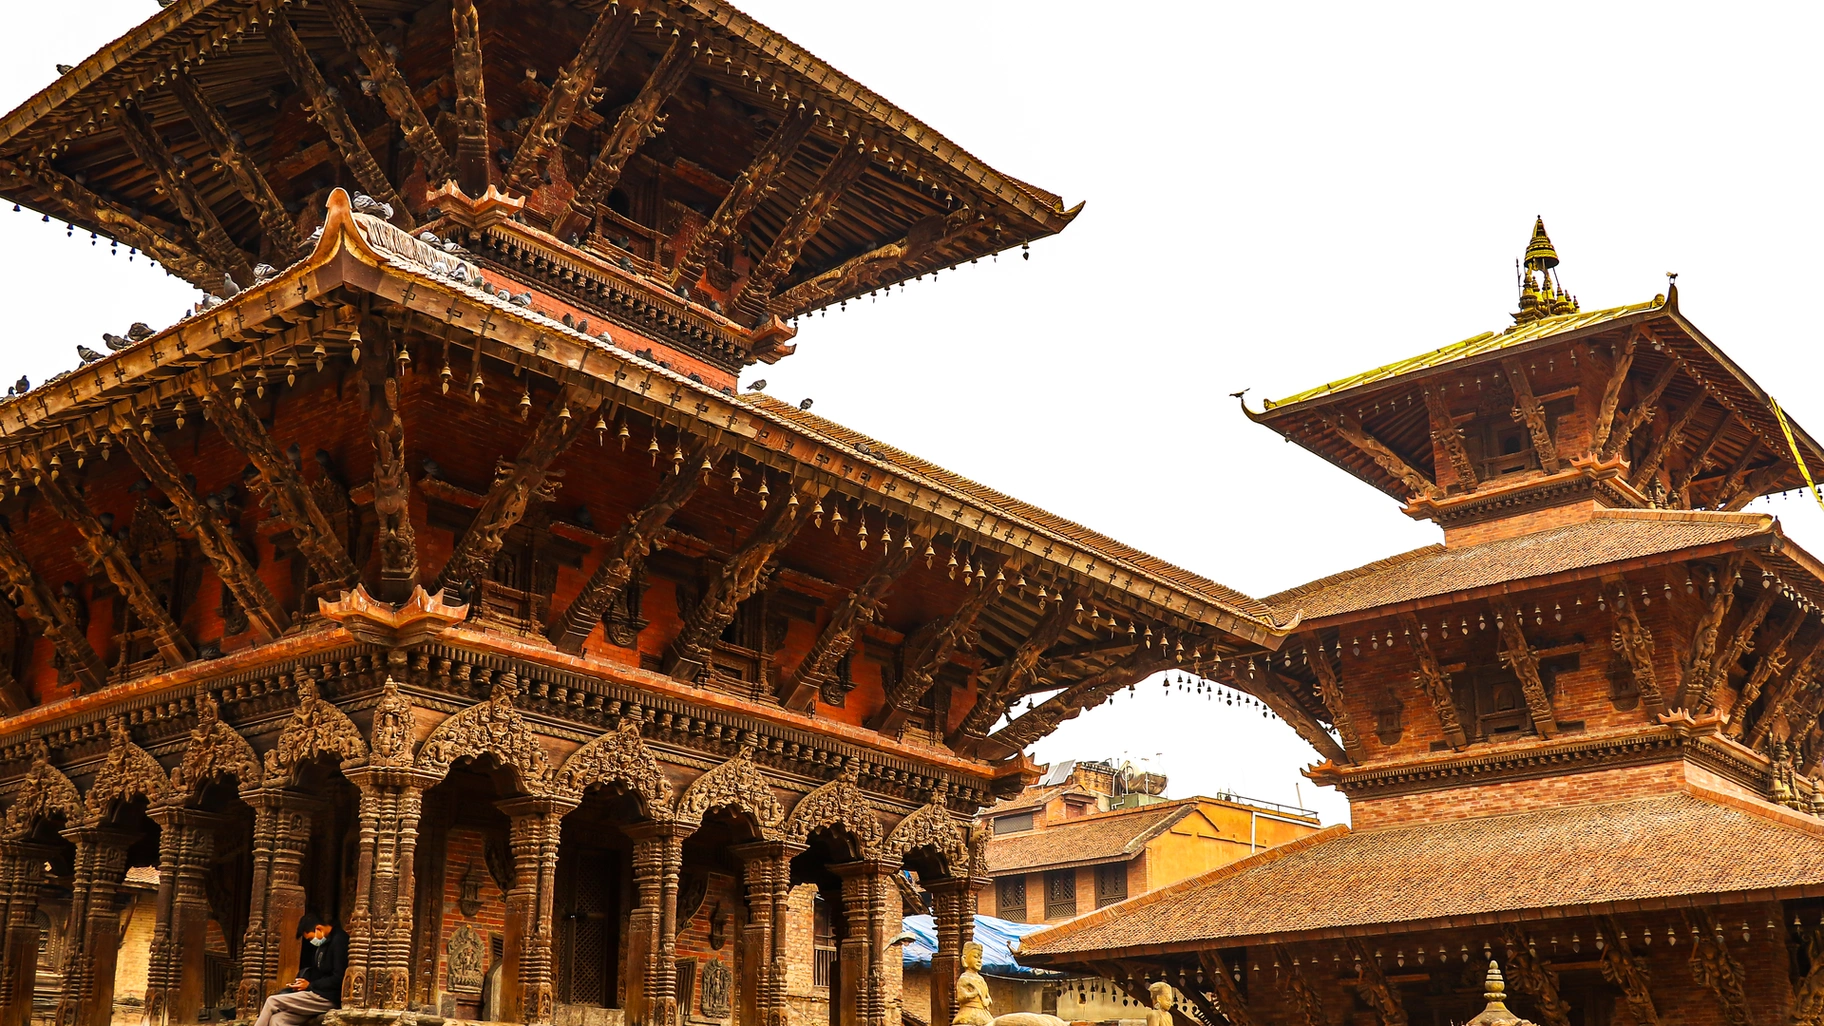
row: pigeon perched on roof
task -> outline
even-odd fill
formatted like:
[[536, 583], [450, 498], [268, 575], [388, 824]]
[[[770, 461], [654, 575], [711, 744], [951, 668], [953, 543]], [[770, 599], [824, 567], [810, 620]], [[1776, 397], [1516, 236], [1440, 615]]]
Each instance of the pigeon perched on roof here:
[[526, 307], [530, 307], [532, 298], [530, 291], [511, 296], [511, 302], [519, 306]]
[[126, 334], [128, 339], [138, 341], [152, 336], [156, 332], [144, 322], [135, 322], [128, 330]]
[[357, 193], [352, 199], [352, 207], [356, 212], [370, 215], [389, 221], [393, 216], [393, 207], [389, 204], [362, 193]]
[[104, 332], [101, 337], [107, 348], [113, 351], [120, 351], [128, 348], [134, 343], [131, 339]]
[[93, 350], [78, 343], [75, 348], [82, 363], [87, 364], [95, 362], [104, 358], [104, 354]]
[[807, 397], [800, 402], [799, 407], [800, 411], [806, 411], [810, 410], [813, 404], [813, 400]]
[[22, 375], [18, 380], [13, 387], [18, 394], [24, 394], [30, 391], [31, 385], [27, 376]]
[[442, 467], [433, 459], [427, 458], [422, 461], [422, 469], [425, 477], [434, 480], [440, 478], [442, 473]]
[[277, 268], [269, 264], [261, 263], [255, 266], [253, 270], [255, 284], [261, 283], [274, 277], [279, 273]]
[[59, 75], [66, 75], [74, 70], [74, 66], [60, 63], [55, 65], [55, 67]]
[[229, 273], [224, 273], [222, 277], [222, 288], [219, 294], [220, 299], [228, 299], [238, 295], [242, 290]]
[[768, 384], [765, 378], [760, 379], [756, 379], [747, 386], [749, 391], [757, 391], [764, 390]]

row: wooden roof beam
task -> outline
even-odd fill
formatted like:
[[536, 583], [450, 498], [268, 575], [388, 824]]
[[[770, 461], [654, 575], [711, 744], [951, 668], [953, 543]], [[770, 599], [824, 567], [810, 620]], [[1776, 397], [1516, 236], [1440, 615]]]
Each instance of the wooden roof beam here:
[[1620, 393], [1629, 373], [1638, 343], [1644, 335], [1644, 330], [1637, 327], [1621, 345], [1604, 388], [1596, 419], [1592, 427], [1590, 446], [1591, 454], [1600, 451], [1606, 446], [1620, 399]]
[[1750, 473], [1750, 465], [1754, 457], [1760, 453], [1761, 441], [1758, 435], [1751, 438], [1738, 459], [1723, 476], [1718, 484], [1710, 505], [1718, 509], [1723, 509], [1744, 490]]
[[1306, 650], [1307, 660], [1312, 667], [1317, 679], [1317, 693], [1325, 708], [1340, 739], [1348, 761], [1358, 762], [1366, 756], [1365, 748], [1346, 705], [1338, 674], [1324, 650], [1320, 638], [1314, 633], [1308, 636]]
[[1746, 732], [1745, 744], [1752, 749], [1759, 749], [1769, 733], [1773, 724], [1783, 716], [1794, 701], [1814, 687], [1816, 671], [1824, 662], [1824, 636], [1821, 636], [1798, 661], [1785, 672], [1778, 672], [1776, 686], [1767, 692], [1762, 712], [1756, 717], [1754, 728]]
[[457, 542], [438, 577], [436, 588], [452, 588], [466, 595], [486, 578], [509, 530], [522, 518], [532, 502], [541, 499], [546, 490], [551, 463], [582, 433], [582, 427], [602, 401], [574, 388], [565, 387], [551, 404], [512, 465], [499, 472], [472, 521]]
[[419, 569], [415, 533], [410, 514], [411, 479], [406, 468], [405, 438], [401, 413], [396, 341], [391, 330], [377, 317], [367, 322], [365, 338], [374, 349], [359, 377], [360, 402], [366, 414], [366, 429], [375, 453], [372, 478], [379, 556], [379, 598], [389, 602], [402, 602], [410, 598], [418, 582]]
[[266, 35], [282, 68], [310, 101], [312, 116], [339, 154], [345, 166], [370, 196], [393, 207], [393, 223], [408, 229], [416, 225], [413, 217], [398, 193], [370, 152], [345, 108], [311, 60], [308, 52], [293, 30], [282, 10], [274, 10], [269, 17]]
[[775, 130], [734, 183], [706, 224], [688, 241], [670, 275], [670, 285], [694, 285], [702, 275], [710, 254], [731, 240], [754, 208], [772, 191], [774, 179], [788, 163], [808, 133], [815, 119], [801, 102], [795, 109], [788, 111]]
[[424, 169], [426, 182], [434, 189], [451, 178], [450, 158], [393, 59], [352, 0], [324, 0], [331, 21], [349, 49], [359, 57], [367, 68], [379, 99], [401, 131], [407, 145], [418, 157]]
[[1648, 451], [1630, 475], [1630, 484], [1637, 490], [1643, 490], [1662, 467], [1667, 456], [1676, 449], [1697, 413], [1705, 406], [1707, 399], [1705, 394], [1699, 393], [1686, 406], [1668, 427], [1666, 432], [1654, 440]]
[[1464, 443], [1462, 434], [1453, 419], [1442, 387], [1424, 389], [1425, 402], [1429, 414], [1431, 435], [1444, 450], [1464, 491], [1473, 491], [1478, 487], [1479, 481]]
[[253, 206], [274, 254], [273, 263], [283, 265], [302, 255], [304, 247], [294, 223], [255, 160], [245, 153], [220, 110], [209, 101], [193, 78], [185, 71], [170, 76], [173, 93], [215, 159], [222, 167], [246, 201]]
[[1074, 608], [1084, 595], [1079, 587], [1073, 587], [1054, 601], [990, 681], [979, 682], [975, 701], [957, 728], [948, 735], [947, 744], [956, 751], [971, 750], [988, 735], [989, 729], [1006, 710], [1012, 690], [1032, 673], [1044, 651], [1058, 642], [1075, 618]]
[[1559, 458], [1543, 406], [1534, 395], [1524, 366], [1518, 358], [1507, 358], [1501, 363], [1515, 397], [1516, 406], [1513, 412], [1514, 419], [1523, 421], [1527, 425], [1535, 453], [1545, 473], [1555, 473], [1559, 468]]
[[1708, 465], [1712, 453], [1733, 421], [1733, 414], [1725, 409], [1719, 422], [1685, 460], [1681, 468], [1674, 476], [1669, 494], [1680, 497], [1686, 493], [1693, 479]]
[[103, 526], [78, 493], [63, 476], [46, 474], [38, 483], [38, 490], [56, 514], [76, 529], [91, 562], [99, 567], [125, 599], [135, 619], [150, 632], [161, 657], [170, 669], [176, 669], [195, 658], [195, 651], [165, 607], [137, 570], [108, 529]]
[[862, 631], [878, 617], [884, 595], [898, 578], [912, 566], [918, 550], [913, 544], [915, 536], [908, 534], [905, 543], [898, 547], [889, 546], [870, 569], [865, 580], [834, 608], [827, 623], [791, 676], [780, 682], [777, 693], [782, 705], [787, 709], [809, 710], [822, 689], [834, 675], [837, 665], [850, 650]]
[[246, 457], [258, 475], [259, 487], [272, 514], [290, 528], [300, 551], [322, 584], [349, 585], [357, 579], [357, 570], [326, 516], [322, 513], [296, 467], [276, 445], [259, 419], [248, 409], [238, 405], [213, 382], [205, 379], [193, 388], [209, 404], [209, 419], [230, 445]]
[[1789, 660], [1788, 655], [1792, 641], [1807, 619], [1807, 611], [1802, 607], [1795, 609], [1773, 636], [1771, 643], [1762, 646], [1761, 656], [1729, 709], [1723, 731], [1726, 736], [1740, 739], [1743, 733], [1745, 717], [1770, 680], [1785, 669]]
[[1665, 702], [1654, 670], [1654, 643], [1650, 629], [1642, 623], [1627, 593], [1624, 581], [1612, 601], [1615, 628], [1611, 646], [1621, 654], [1628, 666], [1640, 698], [1640, 704], [1649, 722], [1657, 722], [1659, 715], [1665, 711]]
[[1339, 765], [1347, 764], [1351, 761], [1347, 752], [1297, 698], [1292, 686], [1271, 669], [1269, 664], [1251, 672], [1245, 682], [1231, 670], [1229, 682], [1231, 686], [1255, 695], [1276, 715], [1295, 730], [1323, 758]]
[[1459, 752], [1468, 746], [1468, 741], [1453, 694], [1449, 675], [1444, 672], [1415, 618], [1410, 614], [1402, 614], [1400, 618], [1402, 627], [1417, 664], [1417, 679], [1421, 690], [1429, 699], [1438, 718], [1446, 741]]
[[1717, 590], [1693, 628], [1693, 635], [1678, 692], [1676, 707], [1686, 709], [1693, 708], [1692, 698], [1701, 694], [1708, 695], [1709, 679], [1715, 668], [1719, 631], [1734, 601], [1735, 578], [1746, 558], [1738, 553], [1725, 560]]
[[1558, 733], [1559, 729], [1551, 699], [1544, 686], [1536, 653], [1527, 642], [1523, 625], [1523, 612], [1517, 603], [1509, 598], [1494, 603], [1501, 644], [1498, 656], [1514, 673], [1520, 684], [1535, 732], [1541, 737], [1548, 739]]
[[895, 733], [900, 729], [933, 685], [937, 675], [949, 662], [959, 648], [973, 647], [975, 643], [975, 621], [999, 593], [984, 583], [970, 591], [969, 596], [957, 610], [947, 618], [915, 633], [905, 646], [902, 674], [887, 687], [886, 702], [869, 723], [870, 728], [883, 733]]
[[[693, 472], [666, 473], [655, 493], [603, 547], [601, 561], [576, 597], [554, 619], [546, 635], [560, 651], [572, 654], [580, 653], [586, 640], [654, 546], [665, 525], [702, 484], [702, 476]], [[691, 468], [706, 460], [717, 463], [727, 448], [703, 440], [695, 445], [683, 464]]]
[[574, 57], [560, 71], [541, 110], [531, 123], [506, 175], [510, 187], [529, 193], [543, 184], [537, 180], [550, 155], [560, 148], [564, 137], [579, 110], [583, 109], [599, 75], [609, 67], [624, 46], [634, 26], [635, 18], [630, 14], [623, 17], [618, 4], [604, 4]]
[[[786, 547], [809, 517], [788, 502], [777, 502], [764, 516], [749, 539], [715, 572], [668, 649], [664, 672], [681, 680], [696, 681], [708, 670], [711, 652], [723, 630], [733, 621], [740, 604], [758, 592], [771, 576], [774, 556]], [[805, 494], [818, 500], [828, 490], [824, 485], [810, 485]]]
[[107, 670], [74, 619], [45, 582], [31, 567], [9, 526], [0, 519], [0, 579], [14, 597], [17, 609], [36, 624], [44, 635], [50, 639], [63, 664], [61, 669], [77, 682], [81, 692], [93, 692], [107, 685]]
[[454, 34], [452, 73], [456, 90], [454, 117], [457, 128], [455, 163], [458, 182], [464, 193], [472, 197], [482, 197], [492, 179], [492, 164], [489, 152], [488, 119], [479, 13], [472, 0], [452, 0], [451, 10]]
[[1011, 755], [1018, 753], [1054, 731], [1064, 722], [1101, 703], [1118, 691], [1172, 666], [1175, 661], [1158, 649], [1148, 650], [1141, 648], [1078, 681], [989, 735], [981, 746]]
[[1769, 586], [1762, 588], [1733, 631], [1728, 644], [1719, 649], [1709, 672], [1696, 692], [1690, 707], [1694, 713], [1700, 716], [1713, 711], [1719, 686], [1726, 685], [1730, 671], [1753, 646], [1753, 638], [1780, 595], [1780, 590]]
[[735, 299], [735, 308], [752, 325], [764, 320], [777, 283], [789, 274], [808, 242], [819, 232], [843, 194], [868, 168], [871, 161], [864, 144], [847, 139], [812, 187], [785, 222], [764, 256], [753, 268], [742, 291]]
[[220, 289], [222, 268], [211, 265], [177, 227], [152, 216], [135, 213], [116, 202], [92, 191], [47, 164], [29, 170], [0, 158], [0, 170], [9, 176], [40, 183], [38, 193], [44, 198], [40, 205], [41, 213], [55, 213], [72, 223], [85, 222], [96, 226], [98, 230], [138, 250], [192, 284], [204, 289]]
[[1401, 482], [1414, 497], [1435, 496], [1441, 491], [1433, 478], [1415, 468], [1390, 447], [1368, 432], [1364, 425], [1350, 422], [1345, 412], [1338, 410], [1334, 415], [1318, 414], [1320, 420], [1369, 457], [1375, 464]]
[[1643, 395], [1639, 396], [1624, 421], [1611, 430], [1600, 450], [1600, 459], [1605, 461], [1617, 458], [1625, 448], [1635, 431], [1655, 415], [1660, 399], [1678, 370], [1677, 362], [1669, 360], [1656, 375]]
[[661, 109], [687, 78], [691, 68], [691, 48], [682, 36], [677, 36], [658, 61], [634, 100], [623, 108], [613, 128], [607, 135], [593, 164], [554, 226], [552, 234], [561, 240], [575, 241], [595, 223], [597, 209], [617, 184], [627, 164], [647, 138], [662, 131]]
[[852, 257], [833, 268], [804, 281], [772, 299], [769, 305], [774, 310], [806, 309], [872, 287], [902, 268], [917, 264], [948, 243], [975, 228], [978, 218], [973, 210], [965, 207], [944, 216], [931, 215], [916, 222], [903, 238]]
[[[211, 261], [235, 275], [243, 286], [252, 283], [252, 265], [247, 256], [225, 231], [213, 211], [202, 198], [190, 180], [177, 166], [172, 154], [141, 107], [129, 104], [123, 107], [116, 124], [135, 157], [153, 173], [159, 184], [159, 189], [179, 212]], [[215, 291], [220, 292], [222, 283], [217, 282]]]
[[290, 620], [227, 524], [194, 495], [165, 446], [149, 432], [142, 433], [130, 424], [117, 424], [115, 433], [139, 470], [172, 504], [180, 521], [190, 530], [221, 582], [248, 615], [250, 625], [263, 640], [271, 641], [283, 634]]

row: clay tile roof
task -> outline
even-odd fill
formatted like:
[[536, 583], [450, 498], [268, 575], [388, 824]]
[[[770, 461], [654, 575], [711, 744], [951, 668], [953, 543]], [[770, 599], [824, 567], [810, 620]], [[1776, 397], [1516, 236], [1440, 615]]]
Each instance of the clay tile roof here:
[[1017, 794], [998, 802], [979, 813], [985, 818], [1009, 812], [1040, 807], [1066, 791], [1077, 790], [1081, 793], [1085, 793], [1069, 784], [1059, 784], [1048, 788], [1024, 790]]
[[1016, 521], [1091, 551], [1108, 562], [1156, 580], [1245, 619], [1273, 625], [1274, 610], [1265, 603], [1061, 517], [997, 491], [895, 447], [762, 393], [748, 392], [739, 397], [776, 418], [784, 419], [801, 431], [883, 463], [902, 476], [939, 489], [955, 491]]
[[992, 838], [988, 843], [986, 859], [991, 875], [1128, 860], [1140, 854], [1146, 843], [1196, 810], [1194, 799], [1090, 816], [1051, 825], [1030, 832]]
[[1282, 620], [1302, 610], [1307, 621], [1506, 583], [1775, 534], [1778, 529], [1775, 519], [1767, 514], [1702, 511], [1616, 510], [1597, 510], [1592, 520], [1519, 536], [1451, 548], [1436, 544], [1387, 558], [1268, 596], [1264, 601], [1278, 608]]
[[1824, 884], [1824, 825], [1810, 817], [1695, 788], [1689, 792], [1351, 832], [1340, 825], [1028, 937], [1021, 942], [1020, 957], [1050, 964], [1089, 952], [1229, 945], [1324, 931], [1428, 928], [1466, 920], [1519, 919], [1550, 909], [1553, 916], [1628, 911], [1695, 895], [1743, 895], [1732, 900], [1763, 900]]

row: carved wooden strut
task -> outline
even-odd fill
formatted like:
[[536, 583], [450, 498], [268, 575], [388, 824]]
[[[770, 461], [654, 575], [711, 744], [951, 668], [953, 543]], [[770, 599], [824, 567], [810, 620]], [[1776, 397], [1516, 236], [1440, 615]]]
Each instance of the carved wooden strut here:
[[1559, 731], [1552, 704], [1543, 682], [1537, 657], [1526, 641], [1523, 623], [1523, 613], [1517, 604], [1510, 600], [1495, 605], [1502, 643], [1500, 658], [1515, 674], [1520, 683], [1535, 731], [1542, 737], [1550, 738]]
[[664, 105], [685, 81], [691, 69], [691, 49], [680, 35], [659, 59], [639, 93], [621, 112], [584, 179], [577, 187], [566, 211], [553, 227], [553, 234], [561, 239], [570, 240], [580, 236], [594, 223], [597, 209], [619, 181], [626, 166], [642, 143], [660, 130], [660, 113]]
[[947, 742], [953, 749], [963, 749], [986, 737], [989, 729], [1005, 711], [1009, 697], [1032, 673], [1044, 651], [1054, 645], [1075, 618], [1074, 608], [1082, 598], [1081, 591], [1071, 588], [1042, 614], [1030, 633], [1018, 646], [990, 681], [979, 681], [975, 702], [957, 728], [949, 734]]
[[[791, 709], [808, 709], [821, 689], [835, 672], [837, 665], [880, 611], [884, 594], [901, 575], [912, 566], [919, 547], [912, 543], [896, 547], [890, 546], [870, 569], [865, 580], [831, 611], [829, 620], [790, 678], [781, 681], [778, 692], [782, 705]], [[907, 534], [906, 542], [911, 543], [915, 538]]]
[[708, 221], [687, 243], [671, 274], [670, 282], [673, 286], [694, 285], [701, 276], [710, 254], [731, 240], [749, 214], [772, 191], [774, 178], [787, 165], [812, 126], [813, 119], [802, 103], [785, 115], [776, 129], [732, 186]]
[[366, 412], [366, 427], [375, 454], [372, 476], [373, 500], [377, 527], [380, 562], [379, 597], [388, 602], [402, 602], [411, 596], [418, 579], [417, 546], [409, 508], [411, 481], [405, 463], [406, 453], [403, 420], [399, 409], [400, 385], [390, 339], [375, 325], [366, 333], [377, 350], [362, 369], [360, 381], [360, 400]]
[[98, 690], [106, 683], [106, 668], [69, 611], [31, 567], [9, 527], [0, 526], [0, 579], [13, 597], [17, 610], [30, 618], [51, 641], [62, 662], [62, 669], [78, 682], [83, 692]]
[[294, 223], [256, 161], [243, 147], [237, 134], [229, 128], [226, 117], [205, 95], [190, 74], [182, 70], [170, 76], [173, 93], [212, 155], [220, 164], [244, 199], [256, 209], [262, 230], [270, 241], [276, 263], [282, 264], [301, 255], [302, 242]]
[[78, 531], [90, 564], [99, 566], [125, 599], [139, 623], [149, 631], [162, 658], [169, 668], [178, 668], [195, 657], [194, 648], [184, 636], [168, 610], [148, 585], [111, 533], [99, 521], [66, 478], [48, 475], [39, 482], [39, 492], [58, 515]]
[[574, 57], [560, 71], [541, 110], [531, 121], [506, 176], [510, 186], [529, 193], [543, 184], [537, 179], [550, 155], [558, 150], [576, 114], [585, 108], [598, 76], [608, 68], [624, 46], [634, 27], [635, 17], [622, 15], [618, 4], [607, 4], [602, 7]]
[[351, 0], [325, 0], [325, 7], [332, 23], [348, 48], [360, 57], [367, 69], [376, 94], [402, 133], [406, 144], [418, 157], [423, 167], [425, 182], [435, 189], [451, 177], [451, 160], [391, 55]]
[[974, 624], [978, 617], [997, 596], [996, 589], [983, 587], [972, 589], [963, 604], [948, 618], [918, 631], [905, 645], [902, 672], [887, 688], [886, 701], [869, 726], [884, 733], [897, 732], [933, 685], [937, 675], [949, 662], [958, 649], [970, 647], [975, 643]]
[[454, 35], [452, 74], [456, 92], [454, 114], [457, 131], [455, 163], [459, 186], [468, 196], [481, 197], [491, 181], [492, 164], [489, 151], [488, 112], [485, 90], [479, 12], [472, 0], [452, 0], [451, 11]]
[[1665, 702], [1657, 681], [1654, 665], [1654, 643], [1649, 629], [1642, 624], [1627, 593], [1625, 582], [1621, 582], [1612, 603], [1615, 626], [1611, 644], [1626, 662], [1640, 697], [1642, 709], [1650, 721], [1655, 721], [1665, 709]]
[[1542, 469], [1547, 473], [1556, 473], [1559, 468], [1559, 458], [1543, 406], [1534, 395], [1524, 366], [1518, 358], [1510, 358], [1502, 361], [1503, 370], [1514, 395], [1516, 405], [1511, 414], [1514, 420], [1524, 422], [1527, 426], [1534, 450]]
[[176, 165], [172, 155], [160, 138], [150, 120], [137, 105], [124, 106], [116, 126], [139, 161], [152, 171], [159, 183], [159, 189], [183, 217], [211, 261], [243, 282], [251, 282], [251, 263], [222, 227], [214, 212], [202, 198], [188, 178]]
[[1330, 662], [1319, 637], [1312, 635], [1307, 638], [1306, 654], [1317, 680], [1317, 693], [1331, 719], [1341, 741], [1348, 761], [1359, 761], [1366, 753], [1347, 707], [1336, 669]]
[[752, 325], [764, 319], [776, 285], [794, 266], [803, 248], [820, 230], [847, 188], [867, 170], [871, 161], [864, 147], [854, 142], [845, 142], [781, 228], [766, 253], [753, 268], [736, 302], [736, 308]]
[[1408, 642], [1417, 662], [1416, 680], [1421, 690], [1429, 699], [1438, 717], [1445, 739], [1457, 751], [1467, 747], [1468, 741], [1455, 701], [1449, 675], [1443, 671], [1414, 617], [1410, 614], [1403, 614], [1400, 619]]
[[1443, 449], [1456, 474], [1460, 488], [1464, 491], [1475, 491], [1479, 482], [1459, 428], [1455, 424], [1441, 387], [1425, 391], [1425, 400], [1431, 423], [1431, 433]]

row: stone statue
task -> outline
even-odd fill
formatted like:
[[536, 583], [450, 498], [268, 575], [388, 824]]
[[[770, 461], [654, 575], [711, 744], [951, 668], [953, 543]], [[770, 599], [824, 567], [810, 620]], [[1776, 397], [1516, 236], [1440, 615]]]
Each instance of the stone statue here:
[[964, 944], [962, 954], [963, 970], [959, 976], [956, 988], [956, 1010], [951, 1026], [987, 1026], [993, 1019], [991, 1011], [992, 1001], [986, 981], [980, 974], [984, 957], [984, 948], [979, 942], [971, 941]]
[[1176, 1004], [1176, 995], [1172, 985], [1162, 980], [1151, 984], [1149, 989], [1152, 1005], [1147, 1014], [1147, 1026], [1173, 1026], [1173, 1010]]

